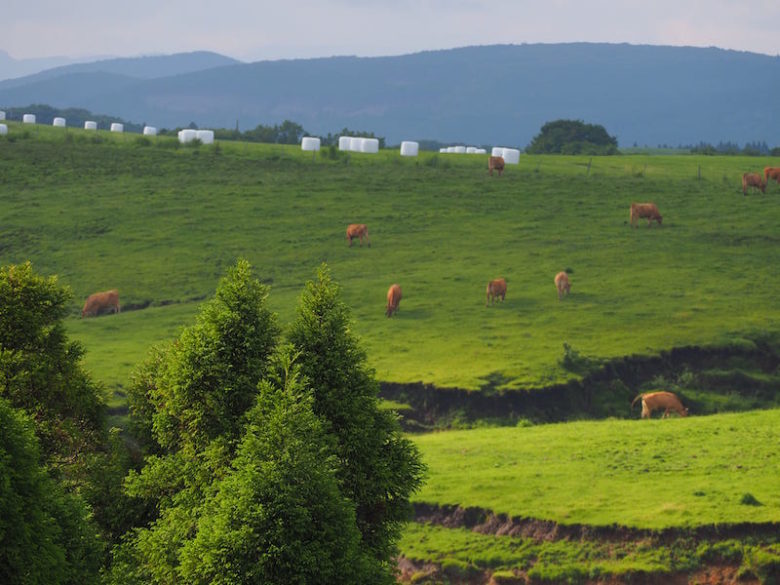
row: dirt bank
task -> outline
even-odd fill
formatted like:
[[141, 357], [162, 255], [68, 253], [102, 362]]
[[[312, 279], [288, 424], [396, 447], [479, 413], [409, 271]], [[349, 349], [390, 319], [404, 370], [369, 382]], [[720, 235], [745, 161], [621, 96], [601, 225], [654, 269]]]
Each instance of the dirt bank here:
[[[780, 392], [780, 377], [777, 370], [780, 365], [780, 348], [770, 341], [755, 340], [751, 344], [723, 348], [691, 347], [678, 348], [653, 356], [628, 356], [588, 366], [588, 373], [567, 383], [539, 388], [499, 390], [499, 384], [489, 383], [479, 390], [471, 391], [455, 388], [442, 388], [420, 383], [403, 384], [387, 382], [380, 383], [380, 394], [383, 398], [406, 404], [410, 409], [402, 411], [402, 422], [409, 431], [451, 427], [454, 420], [460, 423], [483, 419], [494, 419], [510, 422], [523, 418], [536, 422], [555, 422], [580, 418], [631, 417], [630, 403], [642, 386], [662, 377], [669, 380], [679, 379], [683, 373], [695, 375], [700, 372], [722, 370], [726, 364], [733, 363], [731, 375], [725, 385], [718, 386], [718, 380], [711, 375], [701, 376], [700, 385], [713, 390], [750, 396], [754, 404], [775, 403]], [[771, 376], [767, 382], [744, 374], [744, 369]], [[690, 412], [703, 414], [707, 405], [692, 403]]]

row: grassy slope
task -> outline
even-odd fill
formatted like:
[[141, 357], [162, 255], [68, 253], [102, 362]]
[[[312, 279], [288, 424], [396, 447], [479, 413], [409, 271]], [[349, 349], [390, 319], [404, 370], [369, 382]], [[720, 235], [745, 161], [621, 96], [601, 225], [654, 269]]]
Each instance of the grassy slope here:
[[[647, 579], [647, 575], [690, 574], [708, 567], [736, 566], [745, 578], [763, 578], [765, 583], [772, 583], [767, 577], [780, 564], [780, 545], [777, 538], [760, 538], [743, 540], [723, 539], [702, 543], [683, 538], [660, 543], [644, 539], [626, 542], [572, 541], [567, 540], [539, 541], [523, 538], [480, 534], [462, 529], [453, 529], [410, 523], [405, 530], [399, 545], [403, 556], [411, 560], [436, 563], [453, 582], [475, 582], [474, 575], [486, 571], [493, 574], [493, 583], [517, 583], [523, 580], [509, 580], [519, 571], [526, 574], [534, 583], [581, 583], [600, 578], [609, 583], [616, 583], [609, 577], [617, 577], [619, 582], [662, 583], [660, 579]], [[427, 581], [424, 570], [409, 579], [415, 583], [442, 582], [435, 578]], [[689, 582], [715, 582], [702, 575], [701, 581], [693, 579]]]
[[[230, 144], [197, 150], [172, 148], [172, 139], [159, 138], [141, 145], [136, 137], [97, 134], [105, 142], [94, 145], [82, 130], [26, 129], [10, 124], [11, 139], [0, 140], [1, 264], [31, 259], [39, 272], [56, 274], [75, 291], [70, 332], [87, 346], [87, 366], [112, 388], [123, 384], [148, 347], [191, 321], [199, 299], [211, 295], [225, 268], [241, 255], [253, 263], [260, 278], [272, 283], [271, 304], [285, 324], [291, 319], [302, 286], [322, 260], [330, 263], [380, 380], [419, 381], [477, 389], [485, 376], [498, 371], [512, 387], [539, 386], [569, 377], [559, 364], [564, 341], [586, 355], [604, 357], [657, 351], [679, 345], [721, 343], [762, 330], [778, 331], [780, 311], [772, 286], [780, 260], [778, 188], [765, 196], [742, 197], [738, 184], [742, 171], [764, 167], [770, 159], [641, 156], [597, 158], [586, 177], [587, 158], [526, 157], [501, 178], [488, 178], [482, 157], [422, 155], [418, 160], [401, 159], [396, 152], [351, 156], [349, 164], [312, 157], [294, 147]], [[123, 304], [176, 302], [165, 307], [88, 321], [75, 319], [87, 293], [117, 286]], [[663, 229], [629, 229], [627, 222], [630, 201], [655, 200], [666, 218]], [[358, 220], [370, 225], [372, 249], [347, 248], [343, 235], [345, 224]], [[506, 304], [484, 308], [484, 283], [504, 275], [509, 284]], [[404, 297], [398, 318], [385, 319], [383, 311], [387, 286], [394, 281], [403, 285]], [[564, 267], [573, 268], [571, 298], [558, 302], [551, 277]], [[701, 164], [703, 181], [695, 180]]]
[[[428, 482], [414, 498], [422, 502], [476, 506], [512, 516], [538, 518], [569, 524], [607, 525], [614, 524], [652, 529], [746, 522], [780, 522], [780, 455], [778, 451], [780, 409], [746, 413], [666, 419], [564, 423], [523, 428], [504, 428], [437, 433], [414, 438], [430, 468]], [[740, 502], [745, 494], [750, 494], [763, 505], [747, 505]]]

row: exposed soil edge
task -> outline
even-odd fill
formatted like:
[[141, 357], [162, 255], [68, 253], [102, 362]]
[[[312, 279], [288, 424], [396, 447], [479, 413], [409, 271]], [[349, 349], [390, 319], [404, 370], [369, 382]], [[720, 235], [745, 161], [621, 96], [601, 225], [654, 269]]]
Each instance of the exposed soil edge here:
[[706, 541], [712, 540], [739, 539], [749, 536], [776, 536], [780, 531], [780, 523], [773, 522], [763, 523], [711, 524], [692, 527], [674, 527], [655, 530], [628, 527], [619, 525], [597, 526], [578, 524], [562, 524], [552, 521], [531, 518], [513, 517], [477, 507], [463, 507], [456, 505], [441, 505], [417, 502], [413, 504], [415, 522], [434, 524], [449, 528], [465, 528], [479, 533], [501, 536], [519, 537], [545, 541], [566, 540], [635, 541], [646, 540], [666, 544], [683, 537]]
[[[527, 418], [535, 421], [548, 422], [564, 421], [578, 416], [626, 416], [630, 414], [629, 404], [639, 386], [659, 375], [671, 376], [687, 368], [698, 370], [721, 365], [725, 360], [735, 357], [747, 358], [765, 372], [775, 371], [780, 363], [780, 351], [770, 342], [755, 340], [755, 347], [709, 347], [689, 346], [662, 352], [654, 356], [633, 355], [610, 360], [579, 380], [573, 379], [566, 383], [543, 387], [512, 390], [497, 390], [489, 384], [477, 391], [437, 387], [431, 384], [380, 382], [380, 397], [408, 404], [411, 408], [403, 411], [402, 422], [406, 430], [426, 430], [452, 419], [455, 413], [474, 420], [485, 418], [508, 419]], [[624, 413], [605, 412], [598, 393], [611, 392], [611, 398], [625, 399], [626, 408]]]
[[[746, 575], [740, 575], [740, 566], [728, 564], [717, 564], [690, 573], [631, 573], [620, 576], [605, 576], [584, 581], [584, 585], [620, 585], [624, 584], [639, 585], [758, 585], [761, 581]], [[400, 556], [397, 561], [400, 583], [448, 583], [454, 585], [524, 585], [549, 584], [549, 581], [541, 581], [530, 578], [525, 571], [514, 569], [514, 578], [502, 577], [498, 579], [493, 577], [493, 572], [489, 570], [471, 572], [466, 575], [455, 574], [444, 569], [438, 564]]]

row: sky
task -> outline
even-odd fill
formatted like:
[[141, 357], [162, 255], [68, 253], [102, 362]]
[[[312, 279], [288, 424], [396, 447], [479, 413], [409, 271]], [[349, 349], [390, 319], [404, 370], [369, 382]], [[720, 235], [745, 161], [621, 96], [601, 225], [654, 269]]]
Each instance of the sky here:
[[132, 0], [4, 0], [0, 9], [0, 48], [16, 60], [59, 56], [82, 59], [98, 56], [133, 56], [207, 50], [246, 61], [350, 55], [367, 56], [393, 55], [474, 45], [575, 42], [596, 42], [713, 47], [780, 55], [780, 0], [317, 0]]

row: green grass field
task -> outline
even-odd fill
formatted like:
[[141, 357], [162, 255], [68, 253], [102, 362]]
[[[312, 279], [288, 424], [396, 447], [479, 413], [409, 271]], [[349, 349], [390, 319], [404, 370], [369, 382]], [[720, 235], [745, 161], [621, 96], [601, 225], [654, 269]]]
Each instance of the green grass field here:
[[[776, 162], [766, 158], [631, 155], [599, 158], [524, 156], [501, 177], [488, 177], [484, 157], [422, 153], [417, 159], [402, 159], [394, 150], [372, 155], [311, 155], [293, 147], [236, 143], [180, 148], [174, 140], [9, 124], [10, 134], [0, 140], [0, 264], [32, 262], [37, 273], [56, 275], [75, 292], [67, 330], [86, 347], [86, 366], [111, 394], [109, 404], [120, 411], [131, 374], [153, 344], [171, 340], [192, 321], [200, 303], [211, 296], [226, 268], [243, 256], [271, 288], [270, 303], [283, 327], [292, 321], [301, 290], [321, 262], [329, 263], [378, 379], [478, 390], [501, 381], [502, 388], [540, 388], [578, 376], [562, 366], [564, 342], [584, 357], [598, 359], [659, 352], [682, 346], [752, 346], [755, 339], [778, 338], [780, 310], [775, 291], [780, 255], [780, 186], [772, 184], [764, 195], [741, 196], [740, 176]], [[673, 420], [584, 422], [438, 433], [414, 437], [431, 470], [417, 502], [480, 507], [493, 512], [560, 522], [654, 528], [780, 521], [779, 409]], [[467, 579], [471, 570], [519, 571], [544, 582], [579, 582], [600, 575], [664, 573], [691, 570], [726, 555], [746, 567], [778, 564], [777, 543], [726, 543], [718, 554], [694, 544], [685, 551], [648, 548], [648, 544], [540, 543], [411, 524], [400, 545], [404, 556], [441, 563]], [[756, 408], [776, 386], [777, 371], [743, 372], [737, 361], [696, 374], [696, 385], [686, 396], [701, 405], [714, 400], [712, 411]], [[88, 293], [118, 287], [123, 313], [81, 321], [80, 308]], [[663, 228], [628, 227], [628, 211], [631, 201], [654, 201], [664, 215]], [[738, 385], [761, 385], [762, 398], [708, 393], [707, 384], [727, 384], [733, 378]], [[348, 248], [343, 234], [347, 223], [368, 223], [372, 246]], [[485, 284], [499, 275], [508, 280], [507, 302], [485, 308]], [[400, 311], [392, 320], [384, 317], [385, 291], [394, 281], [404, 288]], [[563, 268], [571, 271], [572, 295], [559, 302], [552, 277]]]
[[[403, 159], [394, 151], [329, 159], [323, 152], [316, 159], [294, 147], [232, 143], [215, 147], [177, 148], [173, 138], [155, 139], [10, 124], [9, 136], [0, 141], [1, 263], [32, 261], [37, 272], [57, 275], [75, 291], [70, 333], [86, 345], [88, 367], [111, 388], [120, 388], [149, 347], [191, 320], [199, 301], [211, 295], [221, 274], [239, 257], [246, 257], [272, 289], [270, 303], [284, 325], [292, 319], [300, 290], [324, 260], [341, 286], [379, 379], [400, 382], [422, 381], [444, 387], [479, 388], [487, 376], [499, 374], [507, 387], [539, 387], [571, 377], [560, 365], [564, 341], [586, 356], [608, 357], [655, 352], [677, 346], [721, 344], [762, 331], [777, 331], [780, 312], [773, 285], [780, 258], [780, 189], [773, 185], [765, 196], [740, 194], [740, 174], [771, 163], [761, 158], [669, 156], [623, 156], [595, 158], [588, 175], [586, 157], [525, 157], [500, 178], [487, 176], [484, 158], [424, 153], [417, 159]], [[118, 287], [123, 305], [158, 308], [79, 322], [79, 307], [90, 292]], [[665, 217], [663, 228], [628, 227], [630, 201], [656, 201]], [[485, 283], [498, 275], [508, 278], [506, 303], [485, 309]], [[368, 223], [372, 248], [346, 247], [344, 228], [350, 222]], [[401, 284], [405, 295], [397, 318], [384, 318], [385, 291], [393, 281]], [[556, 271], [571, 269], [572, 295], [559, 303], [552, 280]]]
[[[717, 524], [780, 522], [780, 409], [744, 413], [667, 419], [575, 422], [527, 427], [482, 429], [429, 434], [415, 438], [430, 469], [428, 482], [415, 497], [420, 502], [480, 507], [512, 516], [539, 518], [564, 524], [617, 525], [652, 529]], [[744, 494], [751, 494], [761, 505], [742, 504]]]

